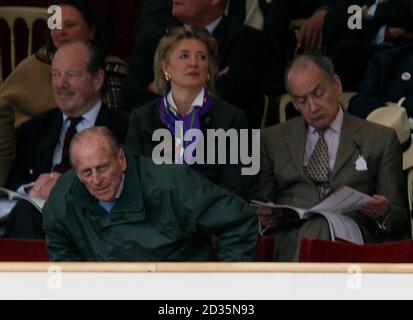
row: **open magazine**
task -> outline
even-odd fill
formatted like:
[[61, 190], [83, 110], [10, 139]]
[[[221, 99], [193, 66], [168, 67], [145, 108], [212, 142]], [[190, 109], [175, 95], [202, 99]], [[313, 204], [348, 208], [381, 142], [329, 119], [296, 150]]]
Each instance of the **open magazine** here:
[[[42, 210], [42, 209], [45, 203], [43, 199], [22, 195], [8, 189], [2, 188], [0, 188], [0, 199], [6, 197], [7, 199], [11, 201], [16, 200], [23, 200], [27, 201], [33, 205], [41, 214]], [[11, 209], [12, 208], [14, 207], [13, 202], [10, 202], [10, 206], [12, 205]]]
[[287, 218], [297, 219], [309, 219], [316, 214], [324, 216], [327, 220], [329, 225], [332, 240], [338, 238], [358, 244], [365, 244], [359, 227], [353, 219], [345, 214], [346, 213], [355, 211], [373, 199], [371, 197], [347, 186], [343, 186], [317, 205], [309, 209], [304, 209], [286, 205], [274, 205], [252, 200], [251, 205], [258, 208], [262, 207], [272, 209], [283, 209], [280, 214], [281, 214]]

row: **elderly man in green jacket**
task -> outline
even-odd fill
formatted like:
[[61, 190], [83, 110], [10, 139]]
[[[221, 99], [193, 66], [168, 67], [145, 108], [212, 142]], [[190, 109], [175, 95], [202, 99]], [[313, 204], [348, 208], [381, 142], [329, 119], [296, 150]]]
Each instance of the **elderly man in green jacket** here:
[[182, 166], [157, 166], [149, 159], [136, 155], [127, 155], [108, 129], [97, 127], [80, 132], [74, 139], [71, 146], [71, 159], [74, 170], [61, 177], [44, 208], [44, 225], [49, 253], [53, 261], [138, 261], [149, 262], [172, 261], [208, 261], [212, 259], [211, 236], [215, 235], [217, 239], [218, 256], [220, 261], [252, 261], [256, 246], [258, 223], [248, 204], [235, 195], [210, 183], [201, 176]]

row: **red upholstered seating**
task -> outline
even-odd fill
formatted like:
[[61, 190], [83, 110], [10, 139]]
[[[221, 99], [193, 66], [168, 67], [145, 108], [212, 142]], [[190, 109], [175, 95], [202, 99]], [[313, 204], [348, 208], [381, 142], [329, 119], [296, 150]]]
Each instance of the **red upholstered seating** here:
[[299, 262], [317, 262], [321, 263], [326, 262], [347, 262], [351, 263], [355, 262], [362, 263], [413, 263], [413, 240], [409, 240], [382, 244], [368, 245], [358, 245], [342, 242], [338, 242], [316, 239], [305, 238], [301, 240]]
[[49, 261], [49, 256], [46, 247], [45, 241], [41, 240], [16, 240], [0, 238], [0, 262], [44, 262]]
[[275, 236], [261, 236], [258, 238], [256, 254], [254, 261], [259, 262], [269, 262], [274, 261], [275, 257]]
[[[256, 252], [254, 259], [254, 262], [269, 262], [274, 261], [274, 257], [275, 253], [274, 251], [275, 247], [275, 236], [261, 236], [258, 238]], [[215, 262], [219, 261], [217, 248], [213, 247], [215, 248], [212, 248], [212, 257], [211, 262]]]

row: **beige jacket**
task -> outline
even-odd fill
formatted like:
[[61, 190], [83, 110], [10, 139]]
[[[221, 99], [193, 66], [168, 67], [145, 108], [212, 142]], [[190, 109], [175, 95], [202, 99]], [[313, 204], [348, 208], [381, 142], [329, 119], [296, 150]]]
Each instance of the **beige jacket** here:
[[[390, 231], [389, 240], [396, 240], [407, 239], [410, 235], [410, 218], [404, 203], [403, 193], [404, 189], [402, 171], [402, 158], [401, 147], [395, 132], [391, 129], [368, 122], [345, 113], [342, 132], [332, 180], [331, 193], [342, 186], [347, 185], [367, 194], [372, 195], [377, 194], [385, 196], [391, 201], [389, 207]], [[308, 177], [303, 167], [303, 162], [306, 139], [307, 126], [302, 118], [298, 118], [264, 131], [261, 142], [261, 170], [252, 188], [251, 198], [263, 201], [271, 201], [275, 203], [305, 208], [310, 208], [320, 201], [318, 188]], [[370, 233], [374, 234], [376, 226], [370, 218], [358, 212], [354, 212], [350, 215]], [[368, 171], [357, 171], [355, 163], [361, 155], [367, 162]]]

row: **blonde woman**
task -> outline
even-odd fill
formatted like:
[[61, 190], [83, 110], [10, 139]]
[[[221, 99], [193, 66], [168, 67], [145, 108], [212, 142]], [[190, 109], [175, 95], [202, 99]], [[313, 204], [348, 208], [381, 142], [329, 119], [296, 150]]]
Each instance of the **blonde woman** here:
[[[142, 107], [136, 108], [131, 115], [130, 125], [126, 144], [133, 151], [151, 157], [153, 150], [159, 142], [152, 141], [153, 132], [158, 129], [167, 128], [174, 137], [171, 148], [175, 155], [174, 159], [182, 158], [185, 150], [191, 142], [185, 142], [183, 138], [188, 131], [195, 129], [201, 130], [205, 136], [208, 129], [234, 129], [239, 130], [247, 127], [247, 121], [244, 113], [214, 96], [214, 81], [217, 76], [218, 70], [216, 63], [217, 49], [216, 41], [206, 29], [196, 29], [189, 27], [180, 27], [170, 31], [161, 41], [155, 54], [155, 63], [154, 70], [156, 87], [163, 96]], [[241, 175], [241, 165], [218, 165], [192, 164], [192, 168], [214, 183], [242, 196], [246, 193], [246, 181]], [[216, 157], [221, 152], [225, 152], [229, 163], [229, 150], [218, 150]], [[178, 122], [183, 123], [182, 131], [177, 129]], [[184, 158], [181, 162], [188, 163], [188, 159]]]

